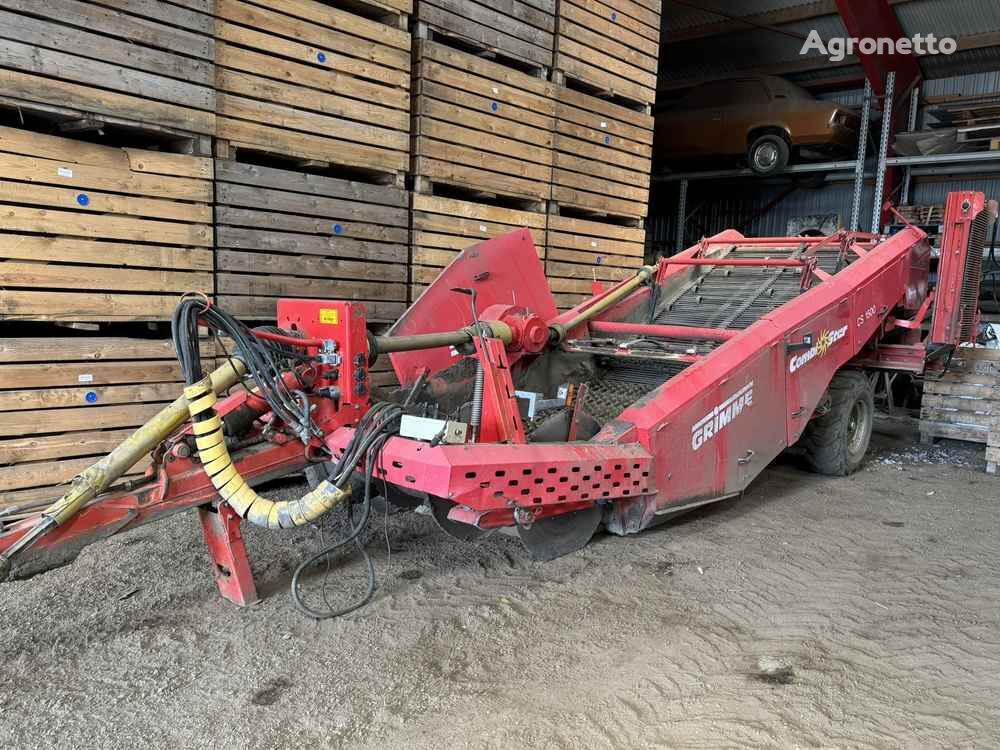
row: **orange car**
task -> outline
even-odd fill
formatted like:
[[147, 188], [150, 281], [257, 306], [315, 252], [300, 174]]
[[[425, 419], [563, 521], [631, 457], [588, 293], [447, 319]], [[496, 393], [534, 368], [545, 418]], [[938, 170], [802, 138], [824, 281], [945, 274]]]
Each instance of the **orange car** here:
[[759, 174], [771, 174], [785, 169], [793, 153], [801, 149], [822, 152], [832, 152], [856, 146], [859, 117], [853, 110], [831, 102], [819, 101], [799, 86], [774, 76], [760, 76], [711, 82], [693, 89], [669, 111], [657, 114], [655, 122], [654, 158], [657, 164], [690, 157], [745, 155], [751, 168]]

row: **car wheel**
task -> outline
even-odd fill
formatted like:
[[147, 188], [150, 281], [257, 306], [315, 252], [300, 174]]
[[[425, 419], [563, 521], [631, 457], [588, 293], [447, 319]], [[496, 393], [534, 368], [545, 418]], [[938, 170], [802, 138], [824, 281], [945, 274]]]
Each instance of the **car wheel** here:
[[773, 174], [781, 171], [788, 165], [790, 154], [790, 148], [788, 143], [781, 135], [767, 134], [756, 139], [751, 146], [748, 153], [748, 158], [751, 169], [756, 173], [762, 175]]

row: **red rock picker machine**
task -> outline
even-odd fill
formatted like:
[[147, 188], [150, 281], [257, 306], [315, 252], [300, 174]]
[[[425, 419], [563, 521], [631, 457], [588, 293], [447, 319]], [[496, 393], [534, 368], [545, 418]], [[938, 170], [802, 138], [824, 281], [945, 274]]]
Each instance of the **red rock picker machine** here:
[[[364, 554], [361, 540], [376, 494], [395, 507], [428, 511], [444, 531], [466, 541], [503, 526], [515, 530], [534, 559], [551, 559], [584, 546], [602, 523], [611, 534], [630, 535], [694, 507], [736, 496], [782, 451], [797, 444], [815, 471], [842, 476], [859, 468], [869, 443], [878, 370], [920, 374], [942, 364], [953, 348], [976, 337], [981, 257], [990, 212], [981, 193], [955, 193], [948, 199], [937, 289], [928, 292], [930, 251], [924, 232], [910, 225], [890, 238], [842, 231], [827, 238], [749, 238], [728, 230], [639, 272], [559, 315], [527, 229], [475, 245], [462, 253], [384, 337], [368, 335], [361, 304], [303, 299], [279, 300], [276, 327], [251, 330], [203, 298], [185, 297], [174, 314], [173, 335], [187, 385], [182, 396], [73, 482], [65, 496], [43, 512], [10, 525], [0, 534], [1, 572], [43, 564], [93, 542], [188, 508], [198, 509], [221, 595], [241, 605], [257, 598], [240, 527], [244, 521], [277, 530], [306, 525], [338, 506], [347, 510], [349, 534], [313, 559], [349, 543]], [[277, 502], [258, 495], [253, 485], [305, 470], [314, 488], [298, 500]], [[208, 376], [201, 370], [197, 326], [232, 340], [232, 357]], [[388, 354], [402, 387], [373, 399], [368, 368]], [[291, 585], [297, 605], [314, 618], [339, 614], [367, 602], [375, 588], [372, 562], [365, 554], [369, 584], [366, 597], [339, 611], [318, 609], [302, 600], [299, 567]], [[142, 480], [115, 484], [142, 456], [152, 453], [153, 464]]]

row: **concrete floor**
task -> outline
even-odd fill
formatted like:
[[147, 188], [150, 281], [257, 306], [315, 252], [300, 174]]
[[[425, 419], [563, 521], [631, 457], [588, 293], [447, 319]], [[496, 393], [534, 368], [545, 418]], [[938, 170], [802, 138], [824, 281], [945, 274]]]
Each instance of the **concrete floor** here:
[[[531, 562], [516, 541], [500, 535], [470, 546], [443, 537], [427, 518], [413, 514], [391, 516], [372, 541], [381, 587], [372, 605], [344, 619], [317, 624], [299, 616], [286, 595], [291, 568], [319, 543], [316, 531], [248, 534], [254, 568], [266, 601], [242, 611], [217, 598], [194, 515], [186, 514], [87, 549], [73, 565], [0, 587], [0, 747], [428, 748], [881, 747], [1000, 746], [1000, 522], [997, 481], [982, 472], [980, 448], [956, 444], [929, 451], [882, 439], [862, 472], [845, 480], [814, 477], [785, 460], [767, 470], [745, 496], [628, 540], [602, 535], [581, 552], [544, 565]], [[356, 580], [354, 565], [331, 587], [331, 597]]]

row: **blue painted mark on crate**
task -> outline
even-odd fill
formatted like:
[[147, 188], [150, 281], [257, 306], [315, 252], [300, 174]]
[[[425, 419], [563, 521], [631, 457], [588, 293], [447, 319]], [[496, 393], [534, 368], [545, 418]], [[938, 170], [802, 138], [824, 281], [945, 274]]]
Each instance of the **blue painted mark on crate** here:
[[498, 103], [496, 101], [492, 101], [494, 102], [491, 102], [490, 107], [493, 112], [497, 112], [499, 107]]
[[342, 233], [343, 229], [342, 225], [338, 223], [333, 225], [333, 232], [338, 235]]
[[94, 391], [89, 391], [85, 393], [85, 401], [91, 404], [96, 403], [98, 399], [98, 394]]
[[610, 16], [611, 20], [614, 22], [618, 21], [617, 20], [617, 14], [616, 12], [612, 12]]
[[596, 265], [602, 265], [604, 260], [603, 256], [597, 256], [596, 259]]
[[317, 60], [321, 63], [325, 63], [327, 58], [326, 54], [323, 52], [318, 52], [316, 58], [317, 56]]
[[77, 196], [77, 201], [79, 205], [84, 206], [89, 205], [90, 199], [88, 195], [84, 193], [82, 193]]
[[609, 135], [605, 135], [604, 137], [604, 141], [605, 145], [610, 145], [611, 141], [611, 136]]

